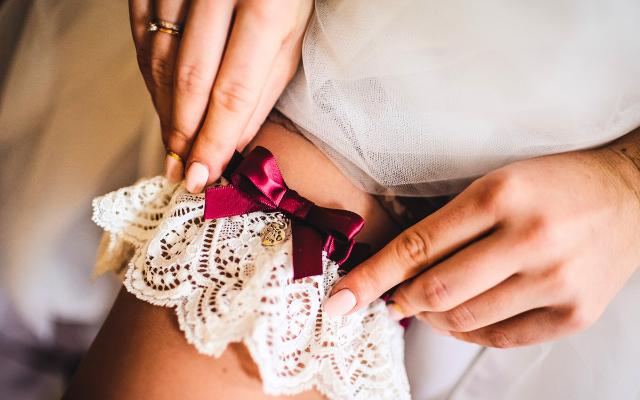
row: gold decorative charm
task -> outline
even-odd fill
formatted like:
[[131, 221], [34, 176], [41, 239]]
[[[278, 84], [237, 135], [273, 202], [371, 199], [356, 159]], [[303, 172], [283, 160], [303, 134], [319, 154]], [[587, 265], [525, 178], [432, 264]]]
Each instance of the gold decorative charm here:
[[280, 220], [267, 224], [260, 234], [262, 246], [274, 246], [281, 243], [286, 239], [287, 235], [287, 231], [288, 223], [284, 220]]

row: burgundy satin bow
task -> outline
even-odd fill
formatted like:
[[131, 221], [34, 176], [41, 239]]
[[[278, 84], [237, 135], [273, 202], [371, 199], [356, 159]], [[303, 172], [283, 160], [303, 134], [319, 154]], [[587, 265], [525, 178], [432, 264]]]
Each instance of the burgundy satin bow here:
[[292, 222], [292, 238], [294, 279], [323, 274], [321, 250], [327, 251], [328, 257], [340, 265], [348, 259], [355, 244], [354, 237], [362, 229], [364, 222], [360, 215], [344, 210], [326, 208], [318, 206], [301, 196], [295, 191], [287, 187], [273, 155], [264, 147], [256, 147], [242, 160], [237, 154], [230, 164], [235, 170], [226, 172], [225, 176], [231, 182], [228, 186], [207, 188], [205, 194], [205, 219], [214, 219], [244, 214], [257, 211], [273, 212], [278, 211], [288, 216]]

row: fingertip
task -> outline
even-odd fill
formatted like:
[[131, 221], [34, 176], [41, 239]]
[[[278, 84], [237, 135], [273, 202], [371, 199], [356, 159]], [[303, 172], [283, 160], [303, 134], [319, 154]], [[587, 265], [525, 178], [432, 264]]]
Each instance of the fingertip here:
[[[206, 133], [196, 141], [191, 151], [190, 159], [207, 168], [207, 173], [205, 185], [212, 184], [221, 177], [233, 155], [235, 148], [235, 143], [227, 144], [228, 143], [221, 144], [220, 141], [207, 138], [204, 141]], [[206, 163], [201, 160], [206, 160]], [[232, 142], [230, 139], [228, 142]]]
[[331, 317], [336, 317], [343, 316], [347, 314], [353, 310], [357, 303], [356, 295], [350, 290], [346, 288], [340, 290], [332, 295], [325, 301], [323, 305], [323, 309], [326, 314]]
[[203, 190], [207, 183], [209, 175], [209, 169], [204, 164], [197, 162], [192, 162], [187, 170], [185, 178], [185, 186], [188, 191], [192, 193], [199, 193]]
[[403, 318], [407, 318], [415, 316], [420, 313], [411, 304], [406, 295], [407, 285], [403, 284], [396, 288], [390, 299], [386, 304], [394, 304], [395, 309], [402, 313]]
[[224, 172], [225, 169], [228, 164], [231, 157], [225, 157], [218, 160], [213, 161], [210, 165], [209, 174], [207, 184], [211, 184], [220, 178]]
[[373, 301], [380, 297], [385, 291], [383, 288], [384, 284], [377, 279], [372, 275], [372, 271], [366, 261], [350, 271], [338, 281], [336, 283], [331, 291], [332, 296], [341, 291], [347, 289], [355, 296], [356, 303], [350, 312], [354, 312], [368, 305]]
[[395, 302], [391, 300], [392, 301], [388, 301], [386, 305], [389, 316], [395, 321], [399, 321], [405, 318], [405, 315], [403, 310], [401, 306]]

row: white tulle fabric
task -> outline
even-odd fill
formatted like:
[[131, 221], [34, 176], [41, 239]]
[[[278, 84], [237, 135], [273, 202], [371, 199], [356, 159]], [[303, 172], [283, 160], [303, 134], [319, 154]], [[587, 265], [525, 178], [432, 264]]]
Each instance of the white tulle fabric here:
[[265, 392], [271, 394], [295, 394], [314, 387], [331, 399], [409, 399], [409, 388], [404, 365], [403, 329], [389, 317], [382, 300], [346, 318], [329, 318], [322, 312], [321, 303], [338, 277], [338, 265], [323, 256], [324, 275], [292, 281], [291, 238], [276, 246], [262, 246], [259, 234], [267, 223], [285, 218], [282, 214], [258, 212], [214, 220], [203, 220], [204, 196], [189, 194], [182, 185], [172, 184], [162, 177], [156, 177], [116, 191], [94, 200], [94, 221], [108, 232], [109, 238], [103, 245], [97, 269], [101, 272], [110, 269], [123, 271], [125, 288], [140, 299], [153, 304], [175, 308], [180, 327], [188, 340], [201, 353], [219, 357], [230, 342], [244, 342], [259, 368]]
[[471, 179], [518, 159], [601, 145], [640, 126], [640, 2], [633, 0], [538, 0], [441, 1], [433, 0], [318, 0], [305, 38], [303, 50], [303, 66], [280, 100], [278, 108], [298, 126], [304, 134], [333, 159], [358, 187], [370, 192], [418, 196], [449, 194], [460, 191]]

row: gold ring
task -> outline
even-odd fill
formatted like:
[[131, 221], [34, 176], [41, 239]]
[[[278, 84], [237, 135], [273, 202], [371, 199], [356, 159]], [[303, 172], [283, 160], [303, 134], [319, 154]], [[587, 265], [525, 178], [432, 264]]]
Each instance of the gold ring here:
[[180, 36], [181, 33], [178, 31], [173, 30], [162, 27], [158, 27], [158, 32], [160, 32], [168, 34], [174, 36]]
[[183, 29], [181, 25], [176, 24], [166, 21], [158, 19], [155, 22], [158, 26], [167, 29], [175, 31], [179, 33], [181, 33]]
[[154, 32], [158, 30], [158, 25], [154, 22], [150, 21], [147, 25], [146, 30], [148, 32]]
[[172, 35], [173, 36], [177, 36], [181, 35], [182, 31], [182, 27], [180, 25], [172, 23], [167, 21], [161, 20], [157, 20], [153, 21], [150, 21], [147, 26], [146, 30], [149, 32], [160, 32]]
[[182, 163], [184, 163], [184, 161], [182, 157], [178, 154], [168, 149], [166, 151], [166, 155], [177, 160], [178, 161]]

